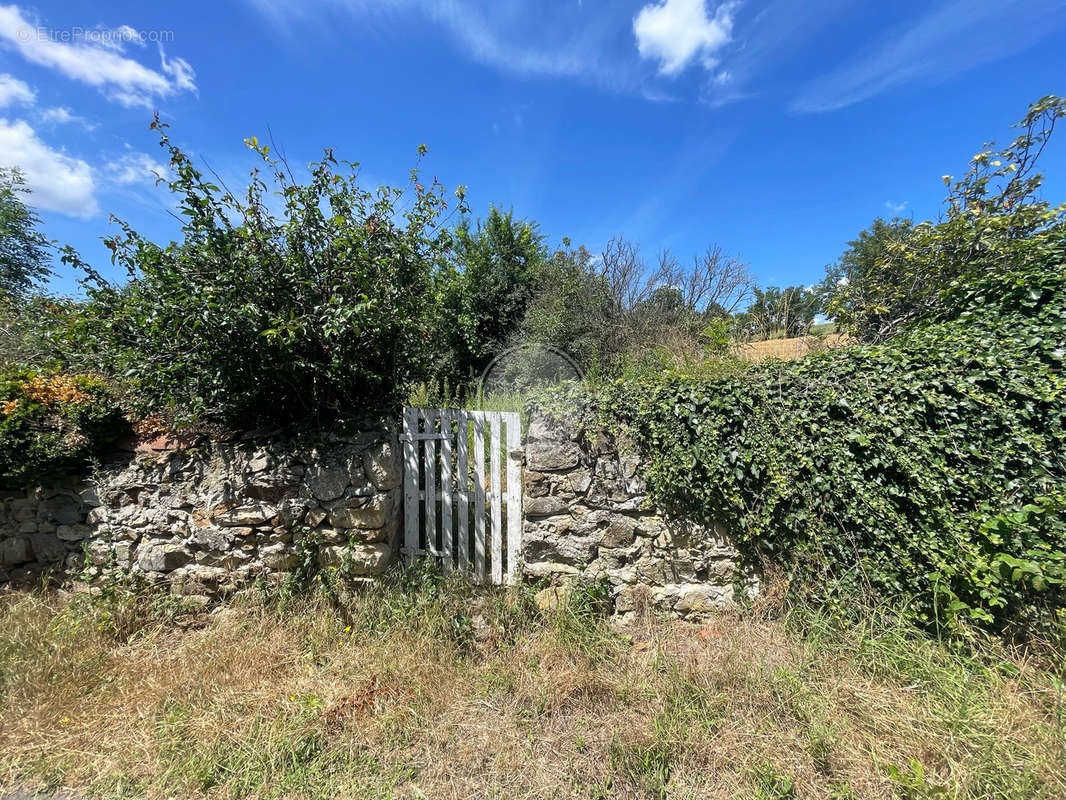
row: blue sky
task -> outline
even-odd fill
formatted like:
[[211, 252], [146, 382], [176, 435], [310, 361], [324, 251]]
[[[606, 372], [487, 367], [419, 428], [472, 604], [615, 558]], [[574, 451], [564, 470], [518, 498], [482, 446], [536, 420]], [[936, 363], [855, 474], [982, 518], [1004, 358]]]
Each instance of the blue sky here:
[[[935, 217], [944, 194], [941, 174], [960, 174], [986, 139], [1005, 141], [1029, 102], [1047, 93], [1066, 93], [1066, 0], [930, 0], [884, 4], [858, 0], [630, 0], [526, 0], [255, 0], [174, 4], [66, 1], [0, 6], [0, 165], [17, 164], [27, 172], [48, 236], [75, 246], [90, 263], [118, 279], [99, 238], [113, 232], [112, 213], [161, 242], [174, 237], [169, 200], [150, 174], [165, 160], [147, 126], [155, 109], [172, 125], [172, 138], [237, 187], [254, 161], [241, 140], [270, 133], [292, 163], [305, 164], [327, 147], [361, 164], [367, 182], [403, 183], [421, 142], [430, 146], [424, 170], [449, 186], [466, 183], [475, 213], [496, 202], [538, 222], [553, 242], [566, 235], [596, 251], [614, 233], [638, 241], [649, 256], [663, 246], [686, 258], [714, 242], [746, 259], [762, 284], [814, 283], [850, 238], [878, 216]], [[1048, 199], [1066, 200], [1066, 142], [1058, 141], [1044, 156]], [[61, 274], [55, 288], [73, 292], [73, 278]]]

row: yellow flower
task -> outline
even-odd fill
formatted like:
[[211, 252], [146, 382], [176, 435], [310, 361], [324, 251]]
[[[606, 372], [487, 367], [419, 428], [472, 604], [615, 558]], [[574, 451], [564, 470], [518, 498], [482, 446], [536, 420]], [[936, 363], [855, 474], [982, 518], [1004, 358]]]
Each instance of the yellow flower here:
[[5, 416], [9, 416], [17, 410], [19, 403], [18, 399], [3, 401], [0, 405], [0, 410]]

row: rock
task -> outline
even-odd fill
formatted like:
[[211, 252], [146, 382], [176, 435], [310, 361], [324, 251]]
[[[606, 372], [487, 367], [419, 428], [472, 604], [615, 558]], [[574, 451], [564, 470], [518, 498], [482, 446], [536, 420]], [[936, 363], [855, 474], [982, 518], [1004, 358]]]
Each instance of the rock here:
[[596, 557], [597, 543], [595, 538], [575, 536], [544, 536], [536, 538], [527, 535], [522, 542], [522, 558], [528, 563], [548, 561], [580, 565], [587, 565]]
[[381, 573], [391, 560], [392, 548], [387, 544], [347, 544], [320, 548], [319, 561], [322, 566], [332, 566], [344, 569], [355, 576]]
[[615, 514], [610, 516], [605, 526], [602, 530], [600, 541], [601, 546], [609, 548], [626, 547], [635, 541], [637, 524], [635, 520], [629, 517]]
[[733, 587], [707, 583], [702, 584], [686, 584], [666, 587], [666, 594], [671, 595], [676, 595], [678, 599], [672, 608], [677, 612], [684, 613], [705, 613], [726, 607], [732, 604]]
[[189, 538], [190, 543], [205, 550], [222, 551], [226, 549], [232, 544], [234, 537], [234, 531], [240, 529], [229, 528], [209, 527], [195, 529]]
[[373, 529], [382, 528], [390, 517], [394, 505], [393, 492], [378, 494], [366, 501], [359, 501], [360, 505], [353, 507], [339, 507], [330, 511], [328, 518], [331, 526], [338, 528], [354, 528]]
[[348, 468], [338, 463], [330, 464], [314, 464], [310, 466], [306, 478], [308, 488], [316, 500], [325, 502], [341, 498], [351, 482], [351, 478]]
[[236, 527], [253, 526], [265, 524], [278, 515], [277, 508], [263, 504], [251, 504], [237, 507], [213, 516], [211, 521], [217, 525], [227, 527]]
[[305, 521], [308, 526], [312, 528], [317, 528], [326, 518], [329, 513], [319, 507], [315, 507], [308, 510], [305, 516]]
[[370, 448], [363, 454], [362, 463], [366, 476], [378, 490], [389, 490], [399, 486], [402, 476], [402, 472], [398, 447], [386, 440]]
[[9, 566], [21, 564], [32, 560], [34, 556], [30, 541], [22, 536], [0, 539], [0, 565]]
[[580, 576], [582, 571], [573, 565], [546, 561], [545, 562], [533, 563], [525, 562], [523, 568], [524, 574], [532, 578], [549, 578], [557, 576]]
[[170, 572], [192, 561], [192, 555], [179, 544], [166, 541], [149, 541], [141, 544], [137, 552], [137, 567], [145, 572]]
[[571, 504], [563, 498], [550, 495], [534, 497], [528, 496], [524, 498], [523, 509], [526, 515], [536, 517], [550, 516], [562, 513], [568, 509]]
[[85, 539], [92, 534], [92, 527], [82, 524], [77, 524], [73, 525], [59, 525], [55, 534], [60, 540], [67, 541], [80, 541]]
[[546, 441], [531, 441], [526, 450], [527, 467], [536, 471], [555, 471], [569, 469], [578, 466], [581, 453], [580, 449], [576, 443], [567, 441], [558, 442]]
[[67, 548], [61, 541], [51, 534], [36, 533], [28, 535], [35, 560], [42, 562], [58, 562], [63, 560], [67, 552]]
[[283, 543], [277, 543], [260, 548], [259, 555], [260, 559], [267, 568], [276, 571], [285, 571], [294, 568], [299, 561], [299, 557], [295, 551]]
[[79, 500], [68, 495], [60, 495], [40, 503], [38, 510], [39, 518], [51, 521], [57, 524], [72, 524], [82, 522], [84, 518], [83, 507]]
[[548, 587], [535, 593], [533, 599], [536, 606], [544, 611], [553, 610], [567, 605], [573, 595], [573, 588], [569, 585], [556, 586]]

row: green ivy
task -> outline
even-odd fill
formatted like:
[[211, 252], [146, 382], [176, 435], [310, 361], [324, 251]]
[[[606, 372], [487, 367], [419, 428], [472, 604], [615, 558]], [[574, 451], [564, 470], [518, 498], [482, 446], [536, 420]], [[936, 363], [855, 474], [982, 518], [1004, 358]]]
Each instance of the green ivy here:
[[914, 615], [927, 624], [969, 622], [999, 630], [1052, 624], [1063, 605], [1066, 562], [1066, 378], [1061, 374], [1066, 346], [1066, 257], [1061, 237], [1038, 265], [951, 290], [943, 305], [952, 311], [882, 345], [840, 348], [794, 362], [758, 365], [744, 373], [712, 380], [673, 376], [611, 384], [589, 393], [575, 388], [540, 402], [543, 411], [578, 415], [590, 436], [625, 428], [644, 454], [651, 499], [663, 508], [696, 518], [727, 522], [751, 558], [768, 557], [788, 570], [792, 591], [848, 603], [859, 594], [874, 602], [911, 597]]

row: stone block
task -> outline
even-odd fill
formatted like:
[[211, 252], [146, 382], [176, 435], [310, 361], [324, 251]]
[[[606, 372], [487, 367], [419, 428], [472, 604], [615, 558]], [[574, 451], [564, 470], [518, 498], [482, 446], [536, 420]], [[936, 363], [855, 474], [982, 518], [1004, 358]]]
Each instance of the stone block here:
[[536, 471], [555, 471], [572, 469], [578, 466], [581, 454], [581, 450], [576, 443], [567, 441], [531, 441], [526, 450], [527, 467]]
[[7, 567], [24, 563], [33, 560], [34, 556], [30, 542], [25, 536], [17, 536], [0, 540], [0, 565]]
[[399, 486], [402, 476], [400, 457], [398, 449], [392, 442], [386, 441], [377, 444], [365, 451], [362, 458], [362, 462], [366, 477], [379, 490], [389, 490]]
[[[325, 502], [341, 498], [348, 487], [352, 482], [350, 471], [347, 465], [336, 462], [311, 464], [305, 476], [308, 488], [314, 498], [320, 501]], [[357, 484], [363, 482], [360, 474]]]
[[383, 571], [391, 561], [392, 549], [388, 544], [381, 543], [375, 544], [365, 544], [351, 543], [347, 545], [338, 545], [321, 548], [319, 552], [319, 563], [325, 567], [331, 566], [345, 569], [353, 575], [365, 575], [378, 574]]
[[383, 527], [389, 519], [394, 509], [394, 492], [377, 494], [373, 497], [366, 500], [353, 498], [353, 502], [358, 502], [356, 506], [343, 506], [337, 507], [330, 511], [328, 518], [330, 525], [337, 528], [352, 528], [375, 529]]
[[92, 527], [82, 524], [75, 524], [73, 525], [62, 525], [58, 526], [55, 534], [60, 540], [71, 542], [75, 542], [83, 540], [92, 534]]
[[557, 515], [567, 510], [570, 504], [565, 498], [549, 495], [542, 496], [525, 496], [523, 504], [523, 509], [526, 516], [541, 517]]
[[34, 533], [28, 536], [35, 560], [47, 563], [61, 562], [68, 552], [68, 547], [53, 534]]
[[211, 521], [216, 525], [227, 527], [240, 527], [262, 525], [267, 523], [279, 514], [275, 507], [264, 504], [249, 504], [230, 509], [214, 515]]
[[190, 562], [194, 556], [180, 544], [167, 541], [154, 541], [150, 540], [141, 544], [137, 551], [137, 565], [142, 571], [164, 573], [172, 571]]

